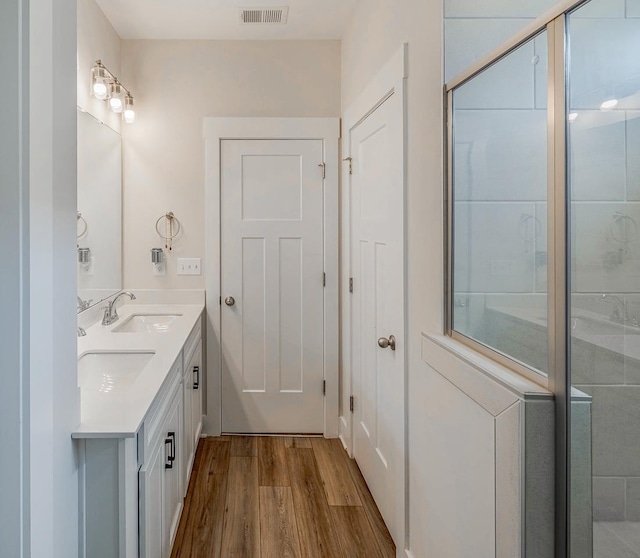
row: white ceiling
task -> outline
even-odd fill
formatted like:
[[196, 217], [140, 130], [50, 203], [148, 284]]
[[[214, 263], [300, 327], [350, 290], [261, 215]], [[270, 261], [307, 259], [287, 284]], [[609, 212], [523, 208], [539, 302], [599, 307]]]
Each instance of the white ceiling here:
[[[96, 0], [122, 39], [172, 39], [247, 40], [294, 39], [302, 40], [321, 39], [340, 39], [358, 0], [148, 0]], [[288, 23], [283, 25], [271, 24], [240, 24], [239, 7], [267, 7], [271, 6], [289, 6]]]

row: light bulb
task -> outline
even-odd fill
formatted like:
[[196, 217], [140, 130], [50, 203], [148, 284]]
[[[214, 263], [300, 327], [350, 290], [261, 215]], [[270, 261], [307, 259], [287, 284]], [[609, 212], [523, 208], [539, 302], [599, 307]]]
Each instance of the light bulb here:
[[117, 82], [112, 85], [111, 96], [109, 100], [110, 108], [114, 113], [122, 113], [124, 105], [123, 98], [123, 93], [122, 86]]
[[123, 116], [126, 123], [130, 124], [134, 123], [135, 119], [135, 112], [134, 107], [133, 98], [129, 93], [125, 98], [124, 109]]
[[92, 79], [91, 96], [101, 100], [105, 100], [109, 98], [111, 82], [111, 77], [99, 60], [92, 69]]
[[602, 110], [606, 110], [611, 109], [617, 106], [619, 100], [615, 99], [610, 99], [603, 102], [600, 107]]

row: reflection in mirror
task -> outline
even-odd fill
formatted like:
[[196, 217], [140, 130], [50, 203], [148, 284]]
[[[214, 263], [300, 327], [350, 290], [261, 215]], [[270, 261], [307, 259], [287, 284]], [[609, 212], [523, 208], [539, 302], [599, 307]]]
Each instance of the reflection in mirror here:
[[79, 110], [78, 119], [78, 160], [77, 229], [78, 313], [121, 290], [122, 284], [121, 259], [121, 185], [122, 173], [121, 136], [86, 112]]

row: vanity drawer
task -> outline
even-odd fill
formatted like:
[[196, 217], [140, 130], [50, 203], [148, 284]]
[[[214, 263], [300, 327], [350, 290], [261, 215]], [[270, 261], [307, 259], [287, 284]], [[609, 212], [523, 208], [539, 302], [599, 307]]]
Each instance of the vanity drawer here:
[[141, 444], [139, 446], [139, 459], [140, 463], [144, 463], [145, 457], [148, 453], [149, 449], [154, 446], [158, 439], [163, 433], [162, 427], [166, 416], [167, 411], [181, 383], [183, 370], [182, 359], [182, 355], [180, 355], [172, 367], [165, 384], [161, 389], [157, 397], [143, 423]]
[[191, 332], [185, 344], [183, 349], [184, 363], [188, 363], [201, 340], [201, 323], [202, 319], [200, 317]]

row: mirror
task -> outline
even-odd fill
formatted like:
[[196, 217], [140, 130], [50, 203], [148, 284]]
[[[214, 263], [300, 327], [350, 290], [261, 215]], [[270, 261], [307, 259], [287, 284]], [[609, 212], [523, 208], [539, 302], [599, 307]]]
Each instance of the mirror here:
[[122, 231], [121, 220], [122, 176], [122, 150], [120, 134], [99, 121], [88, 113], [79, 109], [77, 130], [78, 134], [77, 243], [78, 312], [85, 310], [121, 290], [122, 286]]

